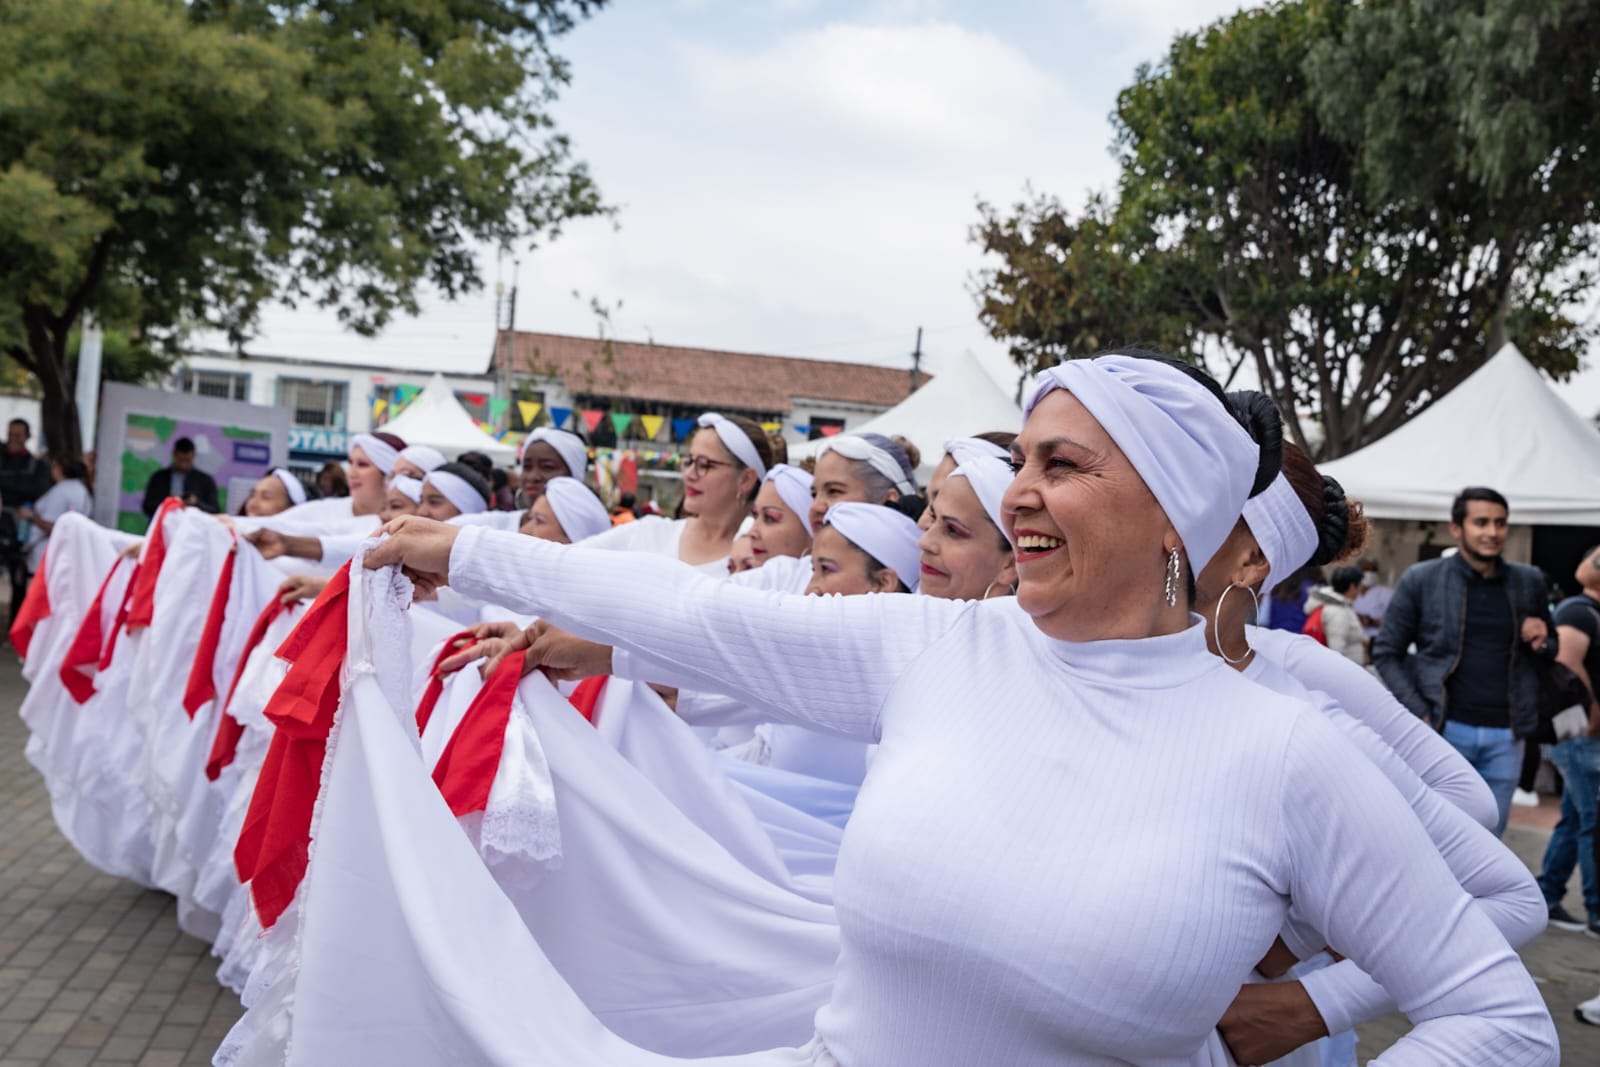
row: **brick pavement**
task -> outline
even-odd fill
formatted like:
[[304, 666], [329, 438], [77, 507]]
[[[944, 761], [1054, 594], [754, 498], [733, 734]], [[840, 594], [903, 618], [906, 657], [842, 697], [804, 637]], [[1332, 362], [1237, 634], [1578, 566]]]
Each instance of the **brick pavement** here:
[[[241, 1012], [236, 996], [217, 984], [209, 947], [178, 930], [172, 897], [99, 872], [82, 861], [56, 830], [42, 781], [23, 755], [26, 731], [15, 711], [26, 689], [10, 650], [0, 650], [0, 1067], [76, 1067], [91, 1064], [167, 1067], [209, 1063], [211, 1054]], [[1573, 1004], [1600, 992], [1600, 941], [1552, 929], [1528, 946], [1522, 955], [1542, 988], [1561, 1034], [1565, 1064], [1600, 1064], [1600, 1028], [1582, 1026], [1571, 1017]], [[1517, 813], [1506, 840], [1535, 869], [1548, 836], [1549, 811]], [[1363, 1061], [1388, 1046], [1407, 1025], [1396, 1015], [1361, 1028]], [[1583, 911], [1575, 877], [1565, 905], [1577, 915]]]
[[209, 947], [178, 930], [172, 897], [101, 873], [82, 861], [56, 830], [43, 782], [23, 754], [26, 731], [15, 711], [26, 688], [9, 648], [0, 650], [0, 1067], [80, 1067], [88, 1064], [163, 1067], [210, 1063], [210, 1056], [241, 1011], [235, 995], [217, 984]]

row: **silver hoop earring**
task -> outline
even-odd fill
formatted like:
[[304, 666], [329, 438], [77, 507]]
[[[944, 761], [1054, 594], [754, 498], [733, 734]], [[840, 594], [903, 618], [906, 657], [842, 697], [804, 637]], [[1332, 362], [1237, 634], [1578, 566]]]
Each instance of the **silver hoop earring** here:
[[1178, 548], [1173, 548], [1168, 558], [1164, 589], [1164, 595], [1166, 603], [1169, 607], [1176, 607], [1178, 600], [1178, 591], [1181, 580], [1181, 562]]
[[[1250, 645], [1246, 636], [1246, 651], [1238, 658], [1230, 658], [1223, 647], [1220, 625], [1220, 612], [1227, 595], [1239, 586], [1231, 583], [1223, 591], [1214, 609], [1213, 622], [1213, 630], [1219, 655], [1230, 665], [1238, 665], [1249, 659], [1254, 650]], [[1259, 617], [1259, 600], [1252, 587], [1242, 586], [1250, 593], [1254, 605], [1255, 613]]]

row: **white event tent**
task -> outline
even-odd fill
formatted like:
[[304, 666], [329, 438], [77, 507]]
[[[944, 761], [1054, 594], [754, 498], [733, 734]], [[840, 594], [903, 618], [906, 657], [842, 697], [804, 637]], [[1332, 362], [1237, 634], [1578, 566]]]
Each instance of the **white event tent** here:
[[429, 445], [453, 460], [464, 452], [478, 451], [488, 455], [498, 466], [513, 462], [516, 450], [482, 431], [456, 398], [442, 376], [436, 373], [425, 387], [400, 414], [383, 425], [380, 429], [400, 436], [409, 444]]
[[[945, 441], [988, 431], [1020, 431], [1022, 420], [1020, 408], [968, 352], [952, 366], [943, 370], [905, 400], [848, 432], [903, 436], [918, 446], [923, 460], [917, 472], [919, 482], [924, 485], [941, 458]], [[825, 438], [789, 447], [792, 463], [816, 454], [826, 442]]]
[[1359, 451], [1318, 466], [1324, 473], [1338, 479], [1349, 495], [1363, 502], [1370, 517], [1388, 519], [1443, 520], [1458, 490], [1475, 484], [1495, 488], [1507, 497], [1513, 522], [1522, 525], [1600, 526], [1600, 432], [1564, 401], [1513, 345], [1507, 345], [1461, 384], [1402, 427]]

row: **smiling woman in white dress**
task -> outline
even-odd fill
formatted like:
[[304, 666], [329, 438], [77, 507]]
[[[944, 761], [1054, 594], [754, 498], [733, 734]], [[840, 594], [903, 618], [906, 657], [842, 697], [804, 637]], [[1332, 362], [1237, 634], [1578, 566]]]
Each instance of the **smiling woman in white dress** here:
[[[367, 565], [397, 563], [623, 648], [649, 645], [693, 673], [780, 715], [880, 744], [840, 852], [835, 897], [842, 942], [831, 999], [818, 1013], [809, 1062], [892, 1067], [903, 1064], [1231, 1064], [1215, 1024], [1296, 907], [1391, 993], [1416, 1025], [1377, 1063], [1426, 1064], [1557, 1062], [1554, 1029], [1533, 981], [1487, 919], [1473, 909], [1401, 799], [1314, 709], [1245, 681], [1207, 650], [1203, 625], [1189, 613], [1190, 582], [1231, 532], [1250, 489], [1259, 453], [1217, 393], [1167, 363], [1114, 355], [1046, 371], [1031, 397], [1003, 514], [1017, 552], [1018, 596], [975, 602], [916, 597], [790, 597], [742, 589], [642, 555], [615, 557], [411, 518], [396, 521]], [[658, 1064], [583, 1019], [549, 1012], [529, 1061], [563, 1048], [570, 1063]], [[639, 587], [659, 592], [641, 605]]]

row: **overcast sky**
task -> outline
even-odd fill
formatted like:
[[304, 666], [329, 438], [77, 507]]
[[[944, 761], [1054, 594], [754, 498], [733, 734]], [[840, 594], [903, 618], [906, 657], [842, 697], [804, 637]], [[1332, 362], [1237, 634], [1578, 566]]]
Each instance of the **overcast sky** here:
[[[1240, 8], [1237, 0], [1037, 0], [1003, 4], [934, 0], [853, 3], [806, 0], [627, 0], [610, 5], [559, 43], [575, 78], [556, 114], [619, 216], [574, 224], [554, 245], [521, 254], [518, 328], [587, 335], [597, 330], [591, 298], [613, 307], [609, 332], [622, 339], [904, 365], [920, 324], [928, 368], [970, 350], [1008, 387], [1017, 378], [1003, 351], [978, 325], [969, 281], [983, 260], [968, 236], [979, 198], [1010, 205], [1031, 186], [1078, 206], [1088, 190], [1108, 188], [1114, 179], [1108, 116], [1139, 63], [1158, 61], [1171, 37]], [[493, 295], [486, 293], [451, 305], [431, 300], [422, 318], [397, 324], [376, 342], [363, 342], [317, 312], [271, 311], [254, 352], [479, 370], [493, 332]], [[1600, 407], [1600, 375], [1590, 374], [1574, 393], [1587, 414]], [[485, 271], [493, 287], [496, 259], [486, 252]]]

